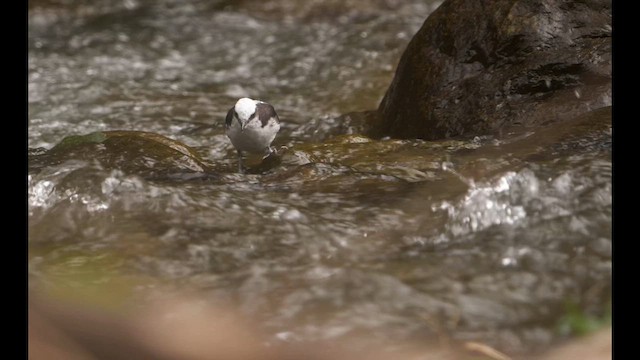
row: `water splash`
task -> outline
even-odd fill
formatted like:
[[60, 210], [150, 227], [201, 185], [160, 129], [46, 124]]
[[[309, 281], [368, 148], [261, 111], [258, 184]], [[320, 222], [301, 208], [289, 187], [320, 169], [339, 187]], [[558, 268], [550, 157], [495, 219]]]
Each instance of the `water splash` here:
[[524, 220], [527, 215], [523, 202], [537, 195], [539, 191], [539, 181], [531, 171], [523, 171], [519, 173], [509, 172], [491, 182], [474, 185], [473, 181], [466, 181], [471, 185], [465, 197], [456, 203], [445, 201], [433, 206], [432, 211], [444, 210], [448, 214], [449, 220], [447, 230], [449, 236], [456, 237], [483, 230], [495, 225], [507, 224], [514, 225]]

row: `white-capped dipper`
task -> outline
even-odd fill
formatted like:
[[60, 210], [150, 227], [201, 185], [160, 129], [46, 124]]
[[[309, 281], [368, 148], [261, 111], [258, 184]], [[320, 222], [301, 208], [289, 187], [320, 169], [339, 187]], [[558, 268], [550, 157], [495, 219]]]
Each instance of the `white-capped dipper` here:
[[244, 152], [262, 154], [266, 157], [275, 151], [270, 146], [280, 128], [279, 119], [277, 114], [273, 106], [265, 102], [248, 98], [241, 98], [236, 103], [229, 111], [226, 116], [226, 133], [238, 154], [238, 168], [240, 173], [243, 173], [242, 157]]

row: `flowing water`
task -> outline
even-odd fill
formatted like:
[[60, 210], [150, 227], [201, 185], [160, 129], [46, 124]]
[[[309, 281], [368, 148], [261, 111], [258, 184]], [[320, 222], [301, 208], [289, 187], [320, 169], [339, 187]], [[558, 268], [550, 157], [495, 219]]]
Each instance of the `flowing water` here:
[[[570, 305], [588, 316], [601, 317], [611, 299], [611, 122], [605, 110], [550, 129], [508, 131], [502, 134], [433, 142], [414, 140], [370, 139], [341, 124], [340, 114], [375, 109], [389, 84], [404, 47], [439, 2], [410, 1], [328, 2], [333, 13], [311, 1], [311, 12], [295, 2], [260, 2], [133, 0], [74, 3], [60, 0], [29, 2], [29, 126], [30, 168], [28, 177], [30, 282], [34, 288], [121, 289], [130, 297], [158, 297], [167, 289], [199, 291], [206, 299], [232, 301], [278, 341], [354, 338], [376, 341], [428, 340], [445, 333], [455, 339], [484, 341], [506, 351], [521, 352], [543, 348], [567, 334], [561, 326]], [[173, 175], [151, 176], [112, 167], [86, 156], [36, 164], [36, 158], [66, 137], [108, 130], [139, 130], [157, 133], [192, 146], [213, 170], [206, 176]], [[282, 162], [264, 172], [237, 174], [235, 152], [224, 133], [223, 118], [236, 99], [246, 95], [273, 103], [283, 124], [274, 145], [282, 150]]]

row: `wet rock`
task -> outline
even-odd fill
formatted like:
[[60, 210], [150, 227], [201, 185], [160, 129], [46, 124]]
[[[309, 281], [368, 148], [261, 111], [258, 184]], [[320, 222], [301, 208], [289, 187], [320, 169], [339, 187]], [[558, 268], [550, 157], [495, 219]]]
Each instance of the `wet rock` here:
[[[510, 139], [503, 140], [499, 146], [493, 146], [475, 150], [489, 158], [499, 157], [501, 153], [509, 153], [528, 161], [537, 161], [555, 159], [561, 156], [569, 156], [576, 153], [597, 152], [607, 152], [611, 151], [612, 115], [612, 107], [606, 107], [587, 112], [565, 121], [551, 124], [532, 133], [529, 129], [514, 129]], [[561, 181], [556, 185], [561, 186]]]
[[76, 160], [97, 161], [106, 169], [119, 169], [126, 172], [150, 175], [156, 175], [160, 173], [202, 173], [207, 172], [209, 167], [193, 149], [182, 143], [154, 133], [137, 131], [102, 131], [78, 136], [78, 135], [66, 137], [58, 144], [48, 151], [30, 151], [29, 156], [29, 172], [36, 172], [44, 167], [58, 164], [72, 159]]
[[537, 125], [573, 117], [587, 111], [611, 105], [611, 2], [606, 0], [576, 1], [538, 0], [534, 1], [510, 0], [483, 2], [468, 0], [451, 0], [443, 3], [426, 21], [407, 47], [400, 61], [394, 78], [378, 109], [378, 116], [372, 120], [371, 135], [405, 138], [437, 139], [460, 135], [469, 135], [490, 132], [508, 125]]
[[230, 7], [250, 13], [253, 16], [270, 20], [278, 20], [287, 19], [305, 21], [332, 21], [357, 23], [372, 17], [378, 16], [382, 13], [396, 10], [402, 5], [402, 1], [394, 0], [318, 0], [304, 1], [270, 0], [268, 1], [244, 0], [234, 2]]

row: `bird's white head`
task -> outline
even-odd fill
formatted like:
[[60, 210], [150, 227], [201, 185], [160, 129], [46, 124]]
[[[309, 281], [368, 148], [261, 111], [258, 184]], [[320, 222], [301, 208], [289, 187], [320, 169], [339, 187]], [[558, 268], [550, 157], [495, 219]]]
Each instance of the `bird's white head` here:
[[256, 106], [258, 101], [248, 98], [241, 98], [236, 102], [235, 107], [235, 111], [242, 122], [248, 121], [251, 116], [256, 113]]

